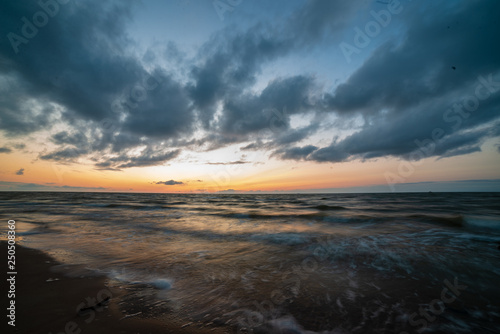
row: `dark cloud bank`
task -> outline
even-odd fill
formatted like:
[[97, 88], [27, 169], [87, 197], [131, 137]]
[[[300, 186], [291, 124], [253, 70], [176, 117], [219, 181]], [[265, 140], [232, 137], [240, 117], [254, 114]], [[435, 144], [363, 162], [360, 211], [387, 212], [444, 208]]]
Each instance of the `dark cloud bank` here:
[[[320, 86], [311, 73], [275, 78], [259, 93], [250, 91], [265, 65], [296, 53], [306, 52], [342, 42], [357, 12], [366, 1], [306, 1], [289, 16], [278, 22], [260, 22], [245, 29], [228, 28], [217, 33], [201, 47], [195, 60], [181, 60], [186, 80], [180, 81], [167, 69], [157, 66], [147, 68], [130, 51], [134, 44], [126, 32], [136, 9], [132, 1], [43, 1], [45, 10], [35, 1], [3, 1], [0, 6], [0, 128], [10, 137], [18, 137], [51, 127], [58, 122], [66, 123], [68, 130], [55, 133], [50, 140], [58, 149], [40, 153], [40, 160], [74, 162], [83, 157], [91, 159], [99, 169], [118, 170], [133, 167], [160, 165], [178, 157], [182, 150], [209, 150], [243, 142], [242, 150], [265, 149], [275, 158], [324, 162], [335, 162], [391, 156], [414, 160], [429, 156], [446, 157], [476, 152], [487, 138], [499, 136], [500, 76], [500, 26], [497, 22], [500, 5], [497, 1], [434, 2], [430, 3], [404, 2], [402, 35], [378, 46], [352, 75], [334, 89]], [[333, 126], [330, 146], [320, 147], [303, 143], [305, 139], [325, 128], [322, 120], [326, 114], [336, 115], [340, 121], [362, 117], [363, 124], [347, 137], [339, 139]], [[308, 126], [292, 129], [289, 118], [294, 115], [311, 115], [313, 120]], [[177, 47], [171, 42], [165, 45], [165, 54]], [[11, 153], [11, 148], [1, 147], [0, 153]], [[204, 135], [194, 140], [195, 131]], [[171, 180], [161, 184], [181, 184]]]
[[170, 180], [168, 181], [162, 181], [154, 182], [155, 184], [160, 185], [168, 185], [166, 186], [173, 185], [180, 185], [184, 184], [184, 183], [180, 181]]

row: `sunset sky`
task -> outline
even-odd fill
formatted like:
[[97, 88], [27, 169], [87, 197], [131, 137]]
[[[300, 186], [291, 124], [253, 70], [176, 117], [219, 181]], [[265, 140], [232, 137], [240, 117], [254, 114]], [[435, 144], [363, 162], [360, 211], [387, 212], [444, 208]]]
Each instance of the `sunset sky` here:
[[423, 1], [191, 0], [98, 1], [94, 0], [1, 1], [0, 3], [0, 190], [175, 192], [366, 192], [419, 191], [500, 191], [500, 47], [499, 0]]

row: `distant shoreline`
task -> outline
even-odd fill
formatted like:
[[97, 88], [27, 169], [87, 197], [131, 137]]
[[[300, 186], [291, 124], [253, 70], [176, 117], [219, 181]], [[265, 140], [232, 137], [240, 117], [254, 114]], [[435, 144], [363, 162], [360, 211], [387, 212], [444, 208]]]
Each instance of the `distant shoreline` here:
[[72, 191], [40, 190], [0, 190], [0, 193], [78, 193], [101, 194], [146, 194], [159, 195], [163, 194], [168, 195], [244, 195], [364, 195], [395, 194], [424, 194], [429, 193], [440, 194], [457, 193], [480, 194], [486, 194], [490, 193], [495, 194], [500, 193], [500, 190], [496, 191], [429, 191], [398, 191], [392, 192], [388, 191], [382, 192], [383, 191], [373, 192], [297, 192], [279, 191], [275, 192], [259, 191], [231, 192], [137, 192], [129, 191], [125, 192], [121, 191]]

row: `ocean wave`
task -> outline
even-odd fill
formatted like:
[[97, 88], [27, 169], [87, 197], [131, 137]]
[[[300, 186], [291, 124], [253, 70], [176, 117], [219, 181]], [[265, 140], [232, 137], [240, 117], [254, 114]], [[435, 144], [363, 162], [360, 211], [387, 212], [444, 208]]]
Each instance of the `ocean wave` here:
[[170, 208], [168, 206], [156, 205], [147, 205], [127, 204], [118, 204], [112, 203], [104, 206], [105, 208], [109, 208], [111, 209], [115, 208], [120, 209], [143, 210], [158, 210], [166, 208]]
[[32, 230], [21, 232], [16, 232], [16, 235], [21, 236], [25, 236], [34, 235], [50, 233], [46, 230], [34, 229]]
[[257, 234], [250, 236], [250, 240], [261, 242], [267, 242], [275, 244], [285, 245], [292, 246], [305, 244], [310, 242], [310, 236], [300, 233], [275, 233], [273, 234]]
[[464, 226], [472, 228], [488, 230], [500, 230], [500, 220], [499, 218], [495, 219], [477, 218], [467, 217], [464, 222]]
[[441, 215], [419, 214], [413, 214], [406, 216], [406, 218], [423, 222], [427, 222], [441, 225], [445, 225], [451, 227], [463, 227], [465, 224], [465, 218], [461, 215]]
[[313, 206], [310, 208], [316, 209], [322, 211], [334, 211], [340, 210], [344, 210], [348, 209], [342, 206], [330, 205], [315, 205], [317, 206]]
[[207, 215], [217, 216], [225, 218], [248, 219], [267, 219], [282, 219], [322, 219], [328, 215], [322, 212], [317, 212], [305, 213], [298, 211], [295, 213], [291, 213], [290, 211], [286, 212], [265, 213], [251, 212], [241, 212], [221, 211], [223, 212], [209, 213]]

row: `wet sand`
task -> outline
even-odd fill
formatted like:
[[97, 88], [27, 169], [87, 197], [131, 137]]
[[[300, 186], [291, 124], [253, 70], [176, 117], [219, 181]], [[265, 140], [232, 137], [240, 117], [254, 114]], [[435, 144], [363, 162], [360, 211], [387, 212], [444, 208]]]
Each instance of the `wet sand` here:
[[[108, 287], [106, 277], [68, 277], [63, 270], [57, 269], [60, 264], [42, 252], [24, 247], [16, 243], [16, 283], [15, 302], [16, 310], [14, 327], [7, 324], [6, 310], [9, 300], [3, 296], [2, 307], [3, 311], [1, 328], [0, 333], [81, 333], [181, 333], [231, 333], [231, 329], [218, 327], [208, 327], [200, 328], [195, 325], [184, 326], [189, 321], [184, 321], [168, 314], [164, 314], [159, 318], [145, 318], [136, 312], [130, 313], [124, 308], [122, 298], [127, 292], [121, 289]], [[6, 257], [8, 244], [4, 241], [0, 241], [0, 246], [2, 257], [2, 273], [8, 272]], [[8, 286], [3, 279], [2, 284], [2, 295], [7, 295]], [[105, 301], [108, 296], [110, 300]]]

